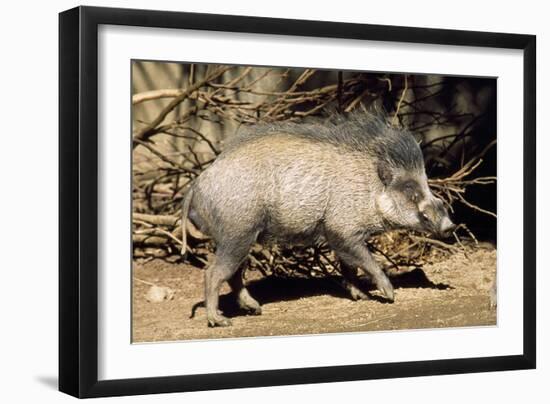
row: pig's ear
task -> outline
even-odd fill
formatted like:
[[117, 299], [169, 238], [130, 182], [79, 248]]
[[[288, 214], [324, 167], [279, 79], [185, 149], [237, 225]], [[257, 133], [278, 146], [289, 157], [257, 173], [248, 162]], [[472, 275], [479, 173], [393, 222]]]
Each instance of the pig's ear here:
[[383, 163], [379, 163], [377, 169], [378, 175], [380, 179], [384, 186], [388, 186], [391, 182], [393, 178], [393, 175], [391, 169], [388, 165]]

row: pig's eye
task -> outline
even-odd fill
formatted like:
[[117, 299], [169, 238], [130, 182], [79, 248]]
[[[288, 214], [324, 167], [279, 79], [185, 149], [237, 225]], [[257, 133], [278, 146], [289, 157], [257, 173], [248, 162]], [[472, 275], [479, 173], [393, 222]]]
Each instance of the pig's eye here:
[[421, 215], [422, 220], [427, 221], [429, 221], [429, 219], [426, 213], [422, 212], [420, 212], [420, 217]]

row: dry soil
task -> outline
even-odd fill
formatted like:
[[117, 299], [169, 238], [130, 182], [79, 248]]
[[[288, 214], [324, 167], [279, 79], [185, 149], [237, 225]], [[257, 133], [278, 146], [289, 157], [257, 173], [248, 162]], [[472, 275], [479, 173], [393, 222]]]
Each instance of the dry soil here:
[[[144, 263], [134, 262], [133, 302], [133, 342], [171, 341], [178, 340], [281, 335], [312, 334], [335, 332], [344, 332], [496, 325], [496, 310], [489, 307], [489, 292], [496, 270], [496, 249], [479, 248], [467, 254], [456, 254], [441, 261], [392, 278], [395, 289], [395, 303], [388, 303], [381, 299], [375, 290], [371, 290], [372, 300], [352, 301], [335, 279], [297, 279], [265, 278], [255, 272], [249, 272], [247, 280], [249, 291], [262, 305], [263, 313], [259, 316], [250, 316], [240, 311], [226, 284], [222, 289], [219, 308], [233, 321], [232, 327], [216, 328], [207, 327], [204, 307], [199, 307], [194, 318], [189, 318], [192, 306], [203, 300], [203, 270], [184, 264], [174, 264], [159, 260]], [[145, 300], [151, 284], [168, 287], [175, 291], [173, 298], [156, 304]]]

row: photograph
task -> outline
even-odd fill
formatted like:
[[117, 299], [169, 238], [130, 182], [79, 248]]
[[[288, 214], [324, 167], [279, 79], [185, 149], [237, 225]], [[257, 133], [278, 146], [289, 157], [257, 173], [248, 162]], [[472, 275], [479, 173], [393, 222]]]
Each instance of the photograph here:
[[131, 154], [132, 256], [131, 289], [131, 343], [364, 332], [497, 326], [497, 77], [452, 76], [439, 73], [332, 70], [311, 67], [224, 65], [194, 61], [133, 60], [131, 64]]

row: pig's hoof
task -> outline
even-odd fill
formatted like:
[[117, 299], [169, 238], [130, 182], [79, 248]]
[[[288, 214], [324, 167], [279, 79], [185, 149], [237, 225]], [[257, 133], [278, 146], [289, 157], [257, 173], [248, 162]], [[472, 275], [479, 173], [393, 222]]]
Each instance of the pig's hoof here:
[[224, 327], [231, 326], [232, 323], [231, 320], [223, 316], [224, 315], [217, 314], [216, 316], [208, 317], [208, 323], [209, 327]]
[[360, 300], [365, 300], [369, 299], [369, 296], [363, 292], [349, 281], [346, 279], [342, 279], [341, 283], [343, 288], [349, 293], [351, 299], [355, 301]]
[[262, 312], [260, 304], [252, 297], [250, 295], [246, 289], [243, 289], [239, 295], [238, 300], [239, 307], [245, 311], [249, 314], [256, 315], [260, 315]]
[[259, 305], [256, 307], [245, 307], [243, 308], [248, 314], [253, 315], [260, 315], [262, 314], [262, 310], [260, 306]]
[[349, 286], [349, 292], [352, 299], [356, 301], [359, 300], [368, 300], [369, 298], [369, 296], [365, 293], [358, 289], [357, 287], [353, 286]]
[[260, 304], [255, 300], [251, 298], [245, 300], [241, 299], [239, 300], [239, 304], [240, 308], [244, 310], [247, 314], [256, 315], [260, 315], [262, 314], [262, 310]]
[[261, 315], [262, 311], [261, 307], [256, 301], [252, 302], [248, 301], [249, 302], [239, 302], [240, 307], [249, 314], [254, 315]]
[[389, 281], [387, 281], [382, 285], [378, 288], [388, 301], [393, 302], [394, 302], [394, 292], [393, 287]]

